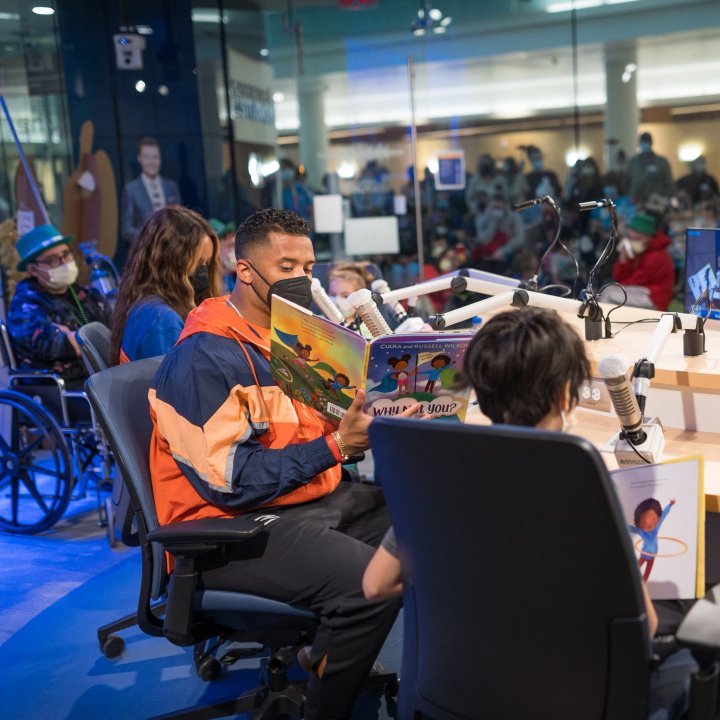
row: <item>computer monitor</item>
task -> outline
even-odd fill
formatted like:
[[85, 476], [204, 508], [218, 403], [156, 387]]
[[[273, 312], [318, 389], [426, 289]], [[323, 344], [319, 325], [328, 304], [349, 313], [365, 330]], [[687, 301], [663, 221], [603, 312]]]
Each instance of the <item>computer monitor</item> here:
[[[720, 320], [720, 229], [688, 228], [686, 232], [686, 244], [685, 267], [686, 276], [685, 289], [685, 311]], [[706, 299], [698, 300], [707, 288], [709, 292], [710, 301], [709, 306]]]

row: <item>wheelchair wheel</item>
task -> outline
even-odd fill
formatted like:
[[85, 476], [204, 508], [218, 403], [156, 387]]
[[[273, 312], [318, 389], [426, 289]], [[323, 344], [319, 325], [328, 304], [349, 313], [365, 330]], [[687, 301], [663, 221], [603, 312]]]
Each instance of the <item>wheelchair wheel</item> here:
[[0, 530], [14, 533], [31, 534], [46, 530], [59, 520], [68, 505], [73, 483], [73, 465], [65, 439], [57, 422], [43, 407], [22, 394], [14, 391], [0, 391]]

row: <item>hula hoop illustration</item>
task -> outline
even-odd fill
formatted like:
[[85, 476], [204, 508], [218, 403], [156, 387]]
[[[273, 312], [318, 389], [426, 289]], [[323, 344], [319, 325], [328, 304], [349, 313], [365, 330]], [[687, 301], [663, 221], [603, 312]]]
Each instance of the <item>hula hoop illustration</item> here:
[[643, 557], [661, 558], [667, 558], [678, 557], [688, 552], [688, 546], [686, 542], [678, 538], [667, 536], [658, 536], [657, 540], [665, 540], [680, 545], [681, 549], [677, 552], [673, 553], [653, 553], [642, 550], [642, 545], [643, 541], [641, 537], [635, 543], [634, 547]]

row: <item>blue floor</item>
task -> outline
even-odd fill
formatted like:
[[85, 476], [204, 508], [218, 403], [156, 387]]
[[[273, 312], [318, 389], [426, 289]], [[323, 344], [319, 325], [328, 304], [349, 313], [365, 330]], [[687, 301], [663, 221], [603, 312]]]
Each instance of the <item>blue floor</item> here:
[[[0, 716], [6, 720], [67, 720], [72, 719], [135, 720], [238, 693], [257, 684], [257, 661], [251, 660], [233, 666], [217, 681], [207, 684], [196, 677], [192, 661], [192, 649], [175, 647], [163, 639], [147, 637], [135, 627], [121, 632], [126, 641], [125, 652], [117, 659], [105, 659], [98, 647], [96, 633], [98, 627], [132, 611], [136, 605], [140, 573], [140, 560], [136, 549], [111, 550], [98, 530], [95, 538], [53, 539], [52, 534], [28, 538], [12, 537], [0, 539], [3, 554], [31, 543], [39, 544], [47, 560], [45, 577], [35, 579], [52, 587], [54, 574], [60, 586], [39, 613], [20, 626], [0, 647]], [[399, 622], [391, 634], [380, 658], [387, 669], [398, 669], [401, 642]], [[383, 708], [378, 715], [376, 698], [366, 698], [364, 707], [355, 714], [358, 719], [387, 718]], [[15, 607], [32, 589], [10, 586], [7, 575], [3, 579], [3, 593], [16, 594]], [[92, 576], [86, 579], [74, 575], [60, 555], [77, 553], [78, 571]], [[57, 555], [61, 570], [53, 571], [53, 555]], [[93, 575], [92, 565], [101, 568]]]

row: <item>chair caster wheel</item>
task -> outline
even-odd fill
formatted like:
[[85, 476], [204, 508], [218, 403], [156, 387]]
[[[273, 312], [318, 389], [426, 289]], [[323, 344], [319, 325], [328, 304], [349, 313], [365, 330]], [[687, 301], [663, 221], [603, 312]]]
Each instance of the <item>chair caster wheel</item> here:
[[222, 670], [221, 664], [214, 656], [205, 656], [196, 667], [197, 674], [204, 682], [211, 682], [216, 680], [220, 677]]
[[125, 646], [125, 642], [123, 638], [117, 635], [110, 635], [101, 643], [101, 650], [104, 656], [108, 658], [114, 658], [121, 655]]

